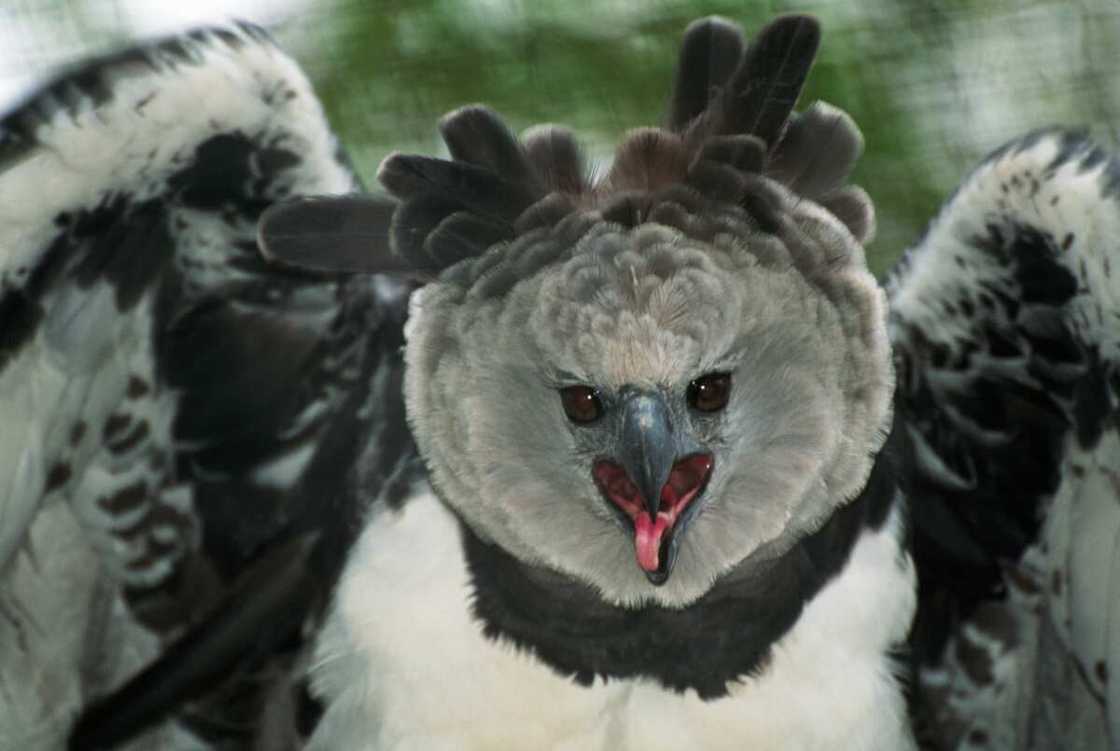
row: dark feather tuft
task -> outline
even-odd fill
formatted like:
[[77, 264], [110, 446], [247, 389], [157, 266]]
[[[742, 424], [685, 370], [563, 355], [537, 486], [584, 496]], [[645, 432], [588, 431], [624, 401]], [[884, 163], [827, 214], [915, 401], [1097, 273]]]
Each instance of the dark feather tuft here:
[[525, 209], [541, 197], [539, 193], [509, 181], [487, 169], [463, 162], [396, 153], [386, 158], [379, 168], [378, 179], [386, 189], [399, 198], [406, 199], [422, 196], [435, 196], [451, 201], [492, 220], [511, 222]]
[[583, 156], [577, 141], [571, 131], [564, 127], [553, 125], [539, 125], [529, 129], [523, 136], [524, 149], [536, 173], [538, 180], [550, 190], [566, 193], [582, 193], [589, 189]]
[[686, 174], [689, 162], [689, 156], [684, 144], [677, 135], [655, 128], [642, 128], [630, 132], [617, 150], [613, 165], [603, 182], [603, 186], [610, 192], [636, 190], [653, 191], [682, 181]]
[[740, 26], [719, 17], [709, 17], [692, 22], [684, 33], [677, 71], [669, 106], [667, 128], [679, 134], [708, 108], [711, 98], [726, 82], [741, 63], [745, 46]]
[[732, 78], [717, 105], [710, 113], [713, 117], [708, 134], [749, 134], [758, 136], [772, 148], [778, 141], [814, 60], [820, 42], [820, 26], [814, 18], [802, 15], [789, 15], [776, 19], [761, 30], [751, 44], [741, 66]]
[[522, 146], [498, 115], [487, 107], [477, 105], [460, 108], [444, 116], [439, 125], [440, 132], [454, 160], [471, 164], [484, 168], [507, 181], [527, 185], [535, 184], [535, 176]]
[[[702, 212], [716, 203], [746, 209], [764, 232], [779, 227], [785, 199], [769, 177], [810, 198], [832, 197], [830, 204], [858, 238], [870, 235], [873, 218], [864, 194], [840, 190], [862, 145], [857, 131], [845, 114], [822, 105], [811, 109], [785, 128], [816, 52], [820, 35], [818, 23], [808, 16], [791, 15], [780, 18], [763, 28], [748, 49], [739, 26], [715, 17], [694, 22], [685, 33], [665, 129], [643, 128], [629, 132], [617, 149], [610, 170], [592, 184], [577, 141], [569, 130], [548, 124], [531, 128], [520, 142], [495, 112], [477, 104], [450, 112], [439, 125], [452, 159], [393, 154], [383, 160], [377, 178], [400, 204], [362, 217], [372, 234], [387, 235], [393, 253], [378, 252], [366, 259], [357, 243], [341, 243], [331, 259], [335, 270], [362, 269], [367, 262], [379, 269], [394, 270], [389, 261], [429, 276], [461, 260], [482, 254], [491, 245], [536, 228], [554, 226], [576, 211], [597, 211], [605, 219], [631, 226], [649, 220], [657, 206], [679, 187], [689, 198], [663, 214], [683, 226], [679, 211]], [[311, 249], [271, 250], [280, 259], [310, 267]], [[317, 220], [317, 231], [335, 241], [346, 233], [329, 231], [336, 218], [329, 212]], [[345, 205], [328, 204], [331, 213], [344, 213]]]
[[437, 265], [428, 257], [425, 245], [428, 235], [436, 229], [444, 220], [453, 214], [465, 211], [466, 207], [460, 202], [439, 195], [422, 195], [402, 204], [394, 214], [390, 231], [392, 246], [395, 252], [420, 269], [428, 273], [439, 270]]
[[424, 242], [424, 249], [427, 257], [431, 259], [433, 268], [445, 268], [465, 259], [481, 255], [486, 249], [510, 235], [508, 227], [488, 222], [469, 212], [456, 212], [445, 219], [429, 234]]
[[274, 205], [262, 214], [258, 229], [258, 243], [266, 259], [303, 269], [328, 272], [377, 273], [401, 273], [409, 270], [409, 266], [390, 250], [389, 228], [397, 203], [386, 198], [364, 195], [306, 197]]
[[781, 141], [776, 148], [767, 167], [767, 175], [786, 185], [796, 193], [816, 200], [839, 188], [847, 178], [863, 150], [863, 138], [851, 118], [843, 111], [824, 103], [817, 102], [803, 112], [793, 117]]

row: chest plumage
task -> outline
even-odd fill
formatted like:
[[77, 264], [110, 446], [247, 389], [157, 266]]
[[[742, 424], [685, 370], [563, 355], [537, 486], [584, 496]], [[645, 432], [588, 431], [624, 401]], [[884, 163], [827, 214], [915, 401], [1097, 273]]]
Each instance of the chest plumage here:
[[[905, 638], [914, 606], [914, 569], [902, 548], [900, 515], [894, 511], [880, 529], [861, 532], [846, 563], [805, 608], [795, 626], [773, 645], [756, 674], [730, 683], [726, 695], [704, 701], [694, 689], [675, 691], [650, 678], [595, 678], [583, 685], [505, 639], [487, 637], [471, 603], [476, 598], [457, 520], [430, 494], [421, 494], [399, 511], [385, 511], [367, 525], [340, 585], [338, 607], [324, 631], [316, 652], [317, 687], [333, 697], [313, 748], [392, 749], [634, 749], [832, 749], [907, 749], [911, 743], [892, 647]], [[667, 641], [690, 639], [689, 633], [664, 634]], [[595, 635], [587, 634], [588, 650], [594, 649]]]

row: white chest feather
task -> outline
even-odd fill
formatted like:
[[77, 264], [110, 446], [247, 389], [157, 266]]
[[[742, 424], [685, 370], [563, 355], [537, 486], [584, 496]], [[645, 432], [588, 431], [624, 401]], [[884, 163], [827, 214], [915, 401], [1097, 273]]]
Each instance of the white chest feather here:
[[316, 654], [315, 688], [328, 702], [328, 710], [311, 744], [312, 749], [418, 750], [463, 749], [642, 749], [910, 749], [904, 703], [886, 651], [905, 637], [914, 608], [912, 564], [899, 551], [897, 518], [859, 541], [846, 568], [812, 600], [792, 630], [775, 647], [769, 667], [758, 678], [746, 680], [723, 699], [702, 702], [694, 693], [676, 694], [646, 680], [619, 680], [583, 687], [558, 675], [531, 656], [484, 637], [469, 608], [471, 593], [455, 520], [431, 494], [411, 501], [401, 512], [383, 512], [370, 521], [350, 560]]

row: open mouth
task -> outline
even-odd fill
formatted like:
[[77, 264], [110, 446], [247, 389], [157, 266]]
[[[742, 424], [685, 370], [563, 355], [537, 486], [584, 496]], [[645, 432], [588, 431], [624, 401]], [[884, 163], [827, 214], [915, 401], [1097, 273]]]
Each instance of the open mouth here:
[[619, 463], [606, 459], [598, 460], [593, 467], [594, 479], [601, 492], [620, 516], [632, 528], [637, 562], [651, 583], [659, 585], [667, 580], [676, 556], [680, 533], [691, 519], [697, 506], [694, 501], [702, 495], [712, 471], [713, 459], [709, 453], [698, 453], [686, 456], [674, 462], [668, 477], [660, 491], [660, 496], [653, 504], [643, 497], [637, 486]]

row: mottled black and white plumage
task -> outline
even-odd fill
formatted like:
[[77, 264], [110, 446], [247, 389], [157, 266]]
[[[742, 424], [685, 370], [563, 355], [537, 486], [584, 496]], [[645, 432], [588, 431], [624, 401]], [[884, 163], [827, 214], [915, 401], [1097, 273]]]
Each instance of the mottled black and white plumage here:
[[[0, 748], [59, 748], [80, 709], [92, 707], [73, 745], [85, 749], [125, 737], [170, 708], [180, 713], [182, 729], [166, 729], [146, 740], [155, 749], [184, 743], [186, 729], [205, 742], [253, 737], [267, 693], [274, 722], [291, 723], [283, 703], [299, 692], [277, 680], [299, 656], [293, 646], [326, 600], [366, 500], [358, 486], [399, 494], [411, 453], [399, 392], [404, 291], [393, 284], [281, 270], [267, 264], [256, 251], [256, 219], [266, 206], [290, 195], [355, 191], [357, 185], [301, 72], [259, 29], [247, 25], [192, 33], [88, 64], [48, 85], [0, 123], [0, 436]], [[143, 676], [102, 712], [95, 703], [184, 637], [193, 650], [186, 669]]]
[[1117, 365], [1120, 360], [1120, 316], [1113, 270], [1120, 217], [1120, 163], [1080, 133], [1046, 129], [1018, 139], [992, 153], [964, 182], [918, 244], [907, 253], [886, 284], [891, 300], [891, 333], [899, 365], [898, 408], [912, 460], [906, 476], [920, 585], [915, 637], [923, 710], [939, 749], [1112, 749], [1120, 742], [1120, 696], [1110, 677], [1120, 665], [1120, 439], [1116, 427]]
[[1110, 257], [1118, 212], [1115, 162], [1077, 135], [1043, 131], [1001, 148], [970, 176], [881, 290], [866, 268], [862, 246], [875, 229], [870, 199], [846, 180], [864, 145], [853, 121], [825, 103], [792, 112], [820, 40], [815, 20], [787, 15], [747, 41], [731, 22], [705, 18], [687, 30], [665, 126], [629, 132], [608, 170], [593, 177], [571, 132], [543, 125], [517, 137], [486, 107], [457, 109], [439, 124], [451, 159], [391, 155], [377, 175], [389, 196], [361, 195], [301, 74], [255, 28], [206, 31], [92, 65], [46, 88], [0, 126], [0, 417], [23, 431], [0, 433], [0, 476], [10, 477], [0, 509], [0, 742], [89, 748], [127, 741], [159, 747], [233, 744], [321, 749], [664, 748], [854, 749], [1115, 747], [1120, 703], [1107, 677], [1120, 669], [1117, 438], [1113, 413], [1118, 334]]

